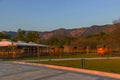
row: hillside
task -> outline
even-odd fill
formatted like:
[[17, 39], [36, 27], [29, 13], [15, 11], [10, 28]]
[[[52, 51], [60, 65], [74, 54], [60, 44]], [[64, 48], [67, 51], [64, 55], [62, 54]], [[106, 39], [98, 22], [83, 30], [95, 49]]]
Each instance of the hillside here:
[[98, 33], [102, 32], [109, 34], [110, 33], [114, 30], [114, 26], [112, 25], [105, 25], [101, 26], [94, 26], [82, 28], [70, 29], [63, 29], [63, 28], [52, 31], [46, 32], [40, 32], [41, 37], [44, 39], [48, 39], [54, 36], [59, 35], [67, 36], [72, 37], [86, 36], [94, 34], [100, 34]]
[[[99, 34], [100, 32], [104, 32], [108, 34], [110, 33], [115, 29], [113, 25], [101, 25], [103, 26], [94, 25], [94, 26], [82, 28], [70, 29], [66, 29], [62, 28], [55, 30], [51, 31], [39, 32], [39, 33], [41, 37], [41, 39], [48, 39], [54, 36], [60, 35], [72, 37], [86, 36], [94, 34]], [[16, 32], [11, 31], [7, 32], [9, 31], [3, 31], [6, 33], [12, 36], [15, 36]]]

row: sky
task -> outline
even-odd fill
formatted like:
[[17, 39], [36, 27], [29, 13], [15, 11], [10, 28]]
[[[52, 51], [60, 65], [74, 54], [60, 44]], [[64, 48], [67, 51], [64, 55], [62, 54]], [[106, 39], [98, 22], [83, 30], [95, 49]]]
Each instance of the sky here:
[[54, 30], [60, 28], [72, 29], [75, 28], [88, 27], [94, 25], [99, 25], [112, 24], [112, 21], [120, 18], [120, 0], [0, 0], [0, 31], [16, 31], [19, 29], [27, 30], [40, 31], [49, 31]]

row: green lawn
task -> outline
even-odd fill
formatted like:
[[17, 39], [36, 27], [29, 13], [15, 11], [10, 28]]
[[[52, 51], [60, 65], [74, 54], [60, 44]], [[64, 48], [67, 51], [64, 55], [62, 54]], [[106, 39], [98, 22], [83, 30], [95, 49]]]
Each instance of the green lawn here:
[[[108, 55], [100, 56], [96, 53], [93, 53], [85, 54], [86, 53], [82, 54], [78, 53], [80, 54], [70, 54], [66, 53], [62, 55], [61, 58], [88, 58], [101, 57], [108, 57]], [[11, 59], [2, 59], [5, 61], [18, 60], [38, 60], [38, 57], [26, 57], [24, 58]], [[39, 56], [39, 59], [59, 59], [60, 57], [56, 55], [48, 55], [44, 56]]]
[[[86, 69], [95, 70], [109, 72], [116, 73], [120, 73], [120, 59], [107, 59], [103, 60], [86, 60], [85, 63], [85, 67]], [[39, 63], [45, 64], [49, 64], [63, 66], [73, 67], [78, 68], [82, 68], [81, 61], [82, 60], [76, 60], [72, 61], [47, 61], [41, 62]]]
[[[72, 54], [74, 55], [70, 54], [66, 54], [62, 55], [61, 59], [62, 58], [89, 58], [98, 57], [102, 57], [100, 56], [96, 53], [91, 53], [89, 54]], [[55, 59], [59, 58], [59, 56], [51, 55], [47, 55], [49, 56], [40, 56], [40, 59]], [[37, 57], [30, 57], [26, 58], [20, 58], [20, 60], [35, 60], [39, 58]], [[107, 57], [109, 55], [104, 55], [106, 56], [101, 56], [103, 57]]]

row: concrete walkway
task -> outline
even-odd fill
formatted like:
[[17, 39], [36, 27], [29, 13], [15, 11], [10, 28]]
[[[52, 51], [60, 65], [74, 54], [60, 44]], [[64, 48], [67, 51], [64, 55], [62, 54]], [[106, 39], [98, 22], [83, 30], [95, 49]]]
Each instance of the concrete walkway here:
[[120, 79], [113, 78], [102, 76], [90, 74], [83, 73], [81, 72], [77, 72], [65, 70], [51, 68], [40, 66], [31, 65], [25, 64], [19, 64], [11, 62], [0, 62], [0, 80], [120, 80]]

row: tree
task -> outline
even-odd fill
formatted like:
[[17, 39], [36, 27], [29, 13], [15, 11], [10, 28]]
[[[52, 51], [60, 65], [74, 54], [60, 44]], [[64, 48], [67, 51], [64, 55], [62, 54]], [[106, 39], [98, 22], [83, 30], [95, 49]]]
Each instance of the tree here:
[[40, 36], [38, 32], [29, 32], [25, 35], [27, 36], [25, 37], [27, 42], [34, 42], [39, 44], [40, 42]]
[[10, 35], [0, 32], [0, 39], [10, 39]]
[[50, 39], [46, 41], [46, 44], [51, 45], [57, 45], [58, 43], [58, 39], [55, 37], [51, 37]]
[[113, 25], [115, 29], [112, 33], [111, 36], [112, 39], [111, 39], [114, 46], [118, 47], [119, 49], [120, 47], [120, 21], [113, 24]]
[[25, 39], [25, 31], [20, 29], [18, 29], [18, 31], [16, 35], [13, 39], [13, 41], [24, 41]]

